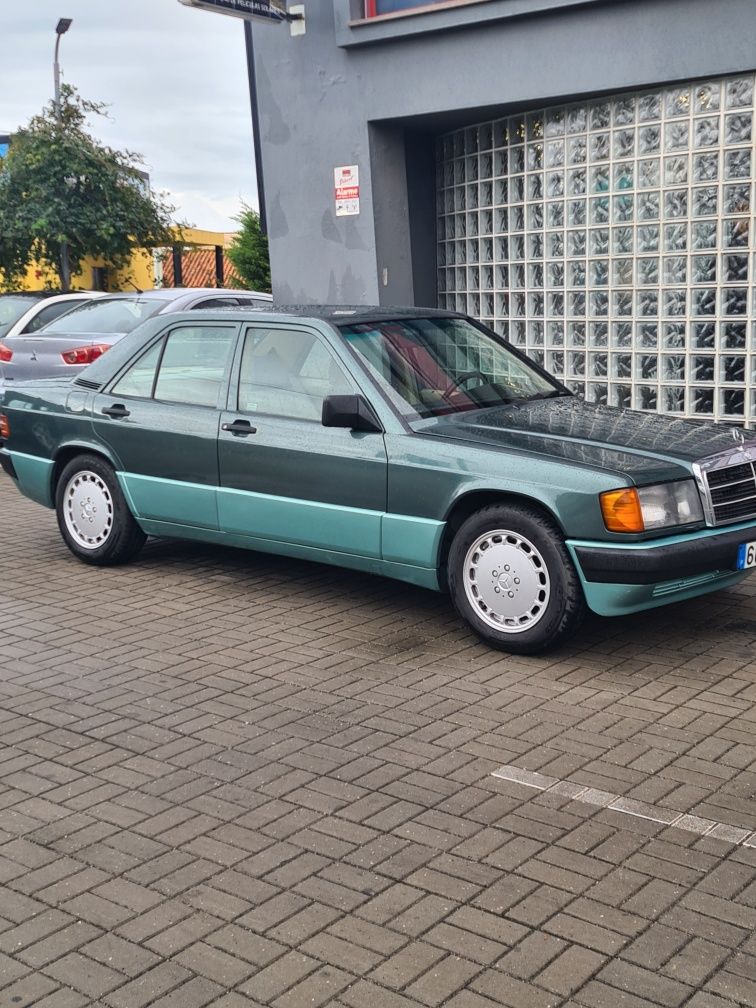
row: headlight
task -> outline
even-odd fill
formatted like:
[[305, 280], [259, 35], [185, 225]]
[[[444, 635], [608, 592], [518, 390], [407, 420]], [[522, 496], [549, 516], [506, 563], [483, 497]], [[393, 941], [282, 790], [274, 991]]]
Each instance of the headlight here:
[[703, 512], [700, 497], [693, 479], [638, 488], [627, 488], [600, 494], [601, 510], [606, 527], [610, 532], [635, 533], [690, 524], [703, 521]]

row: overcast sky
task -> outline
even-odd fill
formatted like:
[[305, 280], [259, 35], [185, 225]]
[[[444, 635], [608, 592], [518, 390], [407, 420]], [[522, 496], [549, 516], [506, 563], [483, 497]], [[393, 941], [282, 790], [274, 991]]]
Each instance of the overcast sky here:
[[61, 42], [62, 81], [76, 86], [84, 97], [109, 104], [111, 119], [97, 119], [93, 131], [107, 144], [143, 154], [154, 188], [168, 190], [181, 218], [194, 226], [217, 230], [232, 230], [242, 201], [257, 207], [243, 22], [233, 17], [193, 10], [171, 0], [0, 0], [0, 132], [11, 131], [24, 124], [52, 98], [55, 27], [60, 16], [74, 18], [73, 26]]

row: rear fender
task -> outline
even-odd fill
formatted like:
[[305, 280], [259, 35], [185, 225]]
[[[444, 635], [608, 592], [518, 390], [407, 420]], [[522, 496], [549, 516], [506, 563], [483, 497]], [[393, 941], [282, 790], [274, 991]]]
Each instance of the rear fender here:
[[[53, 459], [54, 464], [51, 473], [50, 488], [50, 500], [54, 502], [57, 483], [63, 468], [74, 458], [83, 454], [95, 455], [104, 459], [115, 469], [119, 468], [118, 464], [109, 448], [103, 444], [80, 441], [71, 441], [58, 446]], [[53, 506], [52, 502], [49, 506]]]

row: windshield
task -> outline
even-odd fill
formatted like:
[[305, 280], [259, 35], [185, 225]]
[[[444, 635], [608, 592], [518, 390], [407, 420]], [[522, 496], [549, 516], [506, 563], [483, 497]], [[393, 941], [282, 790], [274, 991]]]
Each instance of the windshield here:
[[11, 295], [0, 297], [0, 336], [7, 332], [16, 321], [34, 304], [43, 298], [27, 297], [16, 297]]
[[136, 296], [97, 300], [78, 307], [46, 326], [40, 331], [45, 334], [60, 333], [72, 334], [79, 333], [120, 334], [130, 332], [142, 322], [158, 312], [166, 302], [156, 298], [141, 299]]
[[341, 327], [341, 332], [349, 344], [362, 358], [368, 369], [401, 414], [409, 420], [467, 411], [519, 401], [568, 394], [555, 382], [545, 377], [492, 336], [463, 319], [438, 317], [362, 324]]

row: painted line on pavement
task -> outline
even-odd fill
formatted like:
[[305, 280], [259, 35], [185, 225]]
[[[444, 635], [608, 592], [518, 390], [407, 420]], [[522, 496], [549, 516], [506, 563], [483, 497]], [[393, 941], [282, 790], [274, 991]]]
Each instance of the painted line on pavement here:
[[596, 807], [603, 808], [711, 838], [722, 840], [731, 844], [756, 848], [756, 831], [733, 826], [728, 824], [667, 809], [566, 780], [562, 780], [511, 765], [506, 765], [491, 773], [494, 777]]

